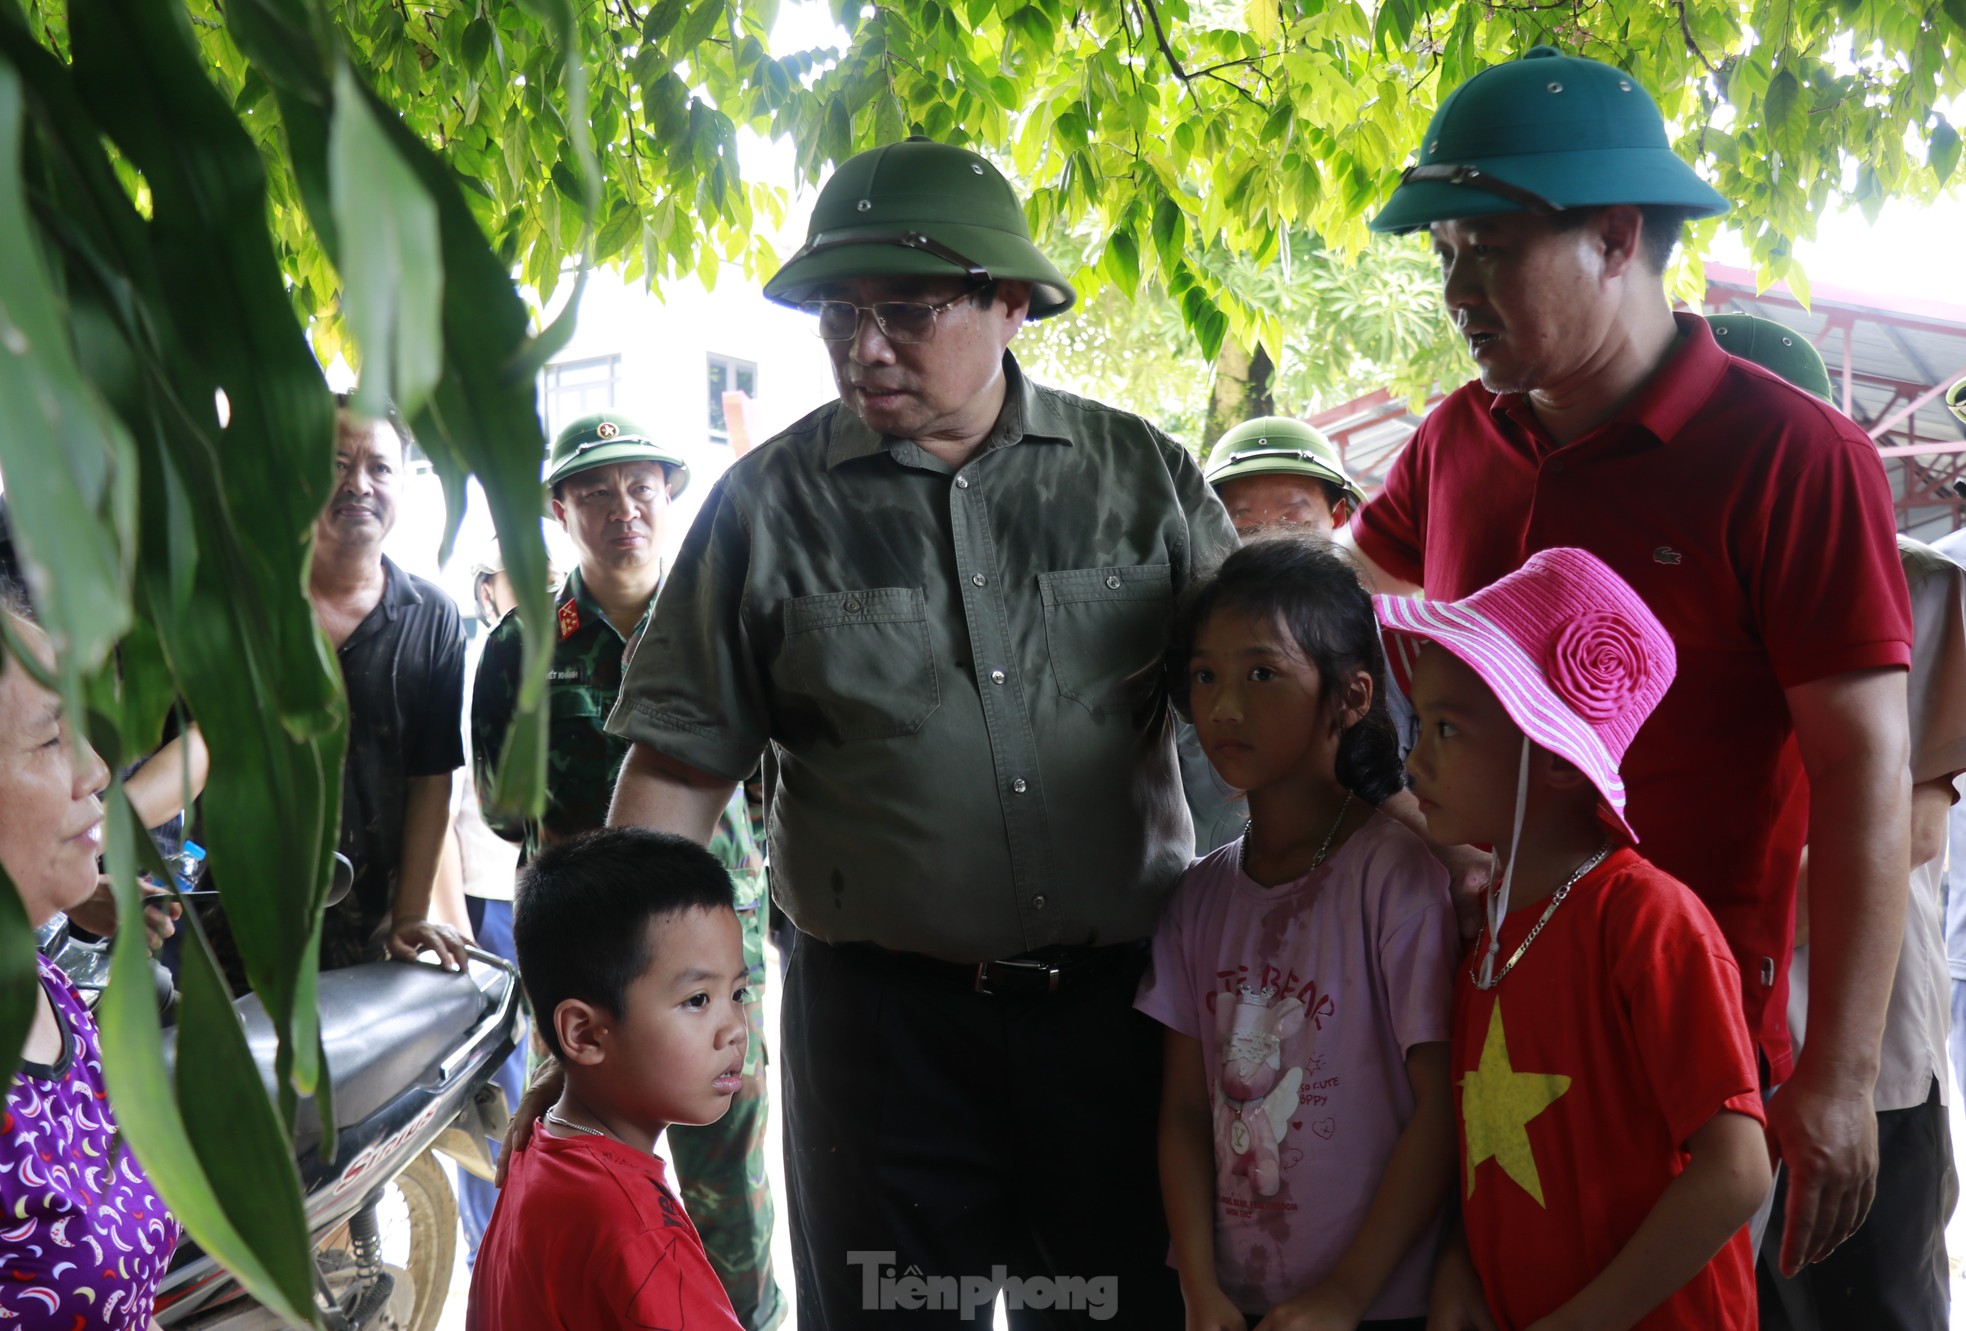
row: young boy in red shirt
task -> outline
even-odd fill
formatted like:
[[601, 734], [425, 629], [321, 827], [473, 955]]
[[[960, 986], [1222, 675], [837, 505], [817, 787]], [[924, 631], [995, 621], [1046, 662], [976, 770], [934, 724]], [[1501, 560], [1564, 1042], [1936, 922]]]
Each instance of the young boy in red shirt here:
[[516, 894], [513, 933], [519, 968], [543, 1038], [566, 1071], [565, 1091], [514, 1154], [474, 1268], [467, 1319], [469, 1331], [611, 1331], [615, 1328], [742, 1329], [654, 1150], [657, 1138], [670, 1123], [702, 1124], [720, 1119], [741, 1085], [750, 998], [731, 881], [713, 855], [687, 839], [637, 828], [604, 829], [548, 847], [523, 871]]
[[1594, 555], [1562, 547], [1533, 554], [1523, 568], [1457, 603], [1375, 598], [1393, 658], [1409, 667], [1420, 736], [1407, 768], [1434, 841], [1493, 845], [1505, 869], [1487, 904], [1487, 925], [1458, 973], [1450, 1054], [1462, 1148], [1461, 1231], [1447, 1246], [1436, 1273], [1430, 1324], [1434, 1331], [1751, 1331], [1757, 1325], [1753, 1263], [1745, 1227], [1771, 1184], [1756, 1063], [1742, 1011], [1737, 966], [1711, 915], [1689, 889], [1635, 852], [1618, 763], [1675, 674], [1673, 641], [1634, 591]]

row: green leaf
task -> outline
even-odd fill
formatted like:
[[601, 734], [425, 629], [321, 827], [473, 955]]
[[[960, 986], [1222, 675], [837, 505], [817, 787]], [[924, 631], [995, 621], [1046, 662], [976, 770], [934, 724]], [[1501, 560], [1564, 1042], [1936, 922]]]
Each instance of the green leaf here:
[[409, 416], [421, 409], [440, 377], [442, 356], [441, 303], [442, 279], [436, 207], [383, 133], [350, 68], [344, 62], [337, 71], [335, 107], [329, 166], [337, 225], [343, 243], [338, 263], [343, 277], [342, 309], [363, 355], [363, 371], [351, 405], [358, 413], [380, 420], [391, 402]]
[[473, 19], [467, 24], [461, 42], [461, 53], [465, 68], [474, 72], [481, 71], [491, 51], [493, 34], [491, 25], [482, 15]]
[[674, 28], [686, 10], [688, 0], [658, 0], [650, 8], [643, 24], [642, 31], [643, 41], [651, 46], [659, 46], [663, 40]]
[[1770, 81], [1764, 100], [1764, 114], [1766, 122], [1773, 128], [1785, 125], [1794, 111], [1802, 87], [1795, 74], [1785, 64]]
[[20, 81], [11, 65], [0, 64], [0, 252], [10, 257], [0, 268], [0, 391], [9, 409], [0, 415], [0, 470], [7, 476], [11, 522], [43, 624], [56, 644], [64, 697], [79, 715], [83, 675], [101, 662], [130, 621], [128, 578], [133, 552], [135, 485], [134, 447], [126, 431], [79, 372], [64, 326], [67, 321], [44, 269], [26, 206], [28, 194], [20, 172], [24, 106]]
[[1130, 295], [1137, 291], [1140, 275], [1140, 261], [1137, 241], [1129, 231], [1122, 229], [1112, 233], [1108, 240], [1101, 265], [1110, 280]]
[[37, 963], [35, 930], [26, 915], [18, 890], [4, 867], [0, 865], [0, 1059], [7, 1068], [18, 1067], [25, 1042], [38, 1006], [40, 991]]
[[[273, 1119], [258, 1072], [198, 924], [185, 917], [182, 1031], [177, 1087], [190, 1101], [182, 1110], [161, 1050], [162, 1037], [143, 929], [121, 929], [112, 948], [111, 979], [97, 1012], [105, 1077], [122, 1135], [191, 1237], [235, 1276], [252, 1296], [290, 1324], [320, 1327], [312, 1305], [313, 1265], [290, 1148], [278, 1121]], [[107, 860], [120, 918], [138, 920], [143, 906], [136, 878], [139, 843], [156, 855], [118, 780], [112, 784], [108, 800]], [[210, 1171], [216, 1166], [230, 1183], [223, 1190]]]
[[1944, 117], [1938, 117], [1930, 135], [1928, 155], [1928, 162], [1937, 177], [1941, 188], [1947, 184], [1959, 161], [1961, 150], [1961, 136]]
[[1173, 268], [1179, 257], [1186, 223], [1179, 207], [1171, 198], [1163, 196], [1155, 206], [1151, 227], [1152, 241], [1164, 272]]
[[696, 53], [698, 47], [722, 27], [727, 32], [729, 24], [727, 0], [700, 0], [682, 27], [673, 48], [679, 56], [687, 57]]
[[1941, 0], [1941, 10], [1956, 28], [1966, 33], [1966, 0]]

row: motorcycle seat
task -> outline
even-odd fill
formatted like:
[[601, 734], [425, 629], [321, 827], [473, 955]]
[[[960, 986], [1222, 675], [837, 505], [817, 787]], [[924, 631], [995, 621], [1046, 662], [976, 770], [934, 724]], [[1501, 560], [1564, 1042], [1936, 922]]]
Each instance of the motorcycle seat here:
[[[511, 976], [473, 961], [469, 974], [446, 971], [434, 965], [382, 962], [320, 973], [318, 1007], [336, 1120], [344, 1125], [362, 1122], [414, 1086], [436, 1080], [438, 1066], [461, 1045], [469, 1031], [491, 1010]], [[276, 1094], [274, 1026], [257, 995], [248, 995], [234, 1004], [269, 1096]], [[301, 1158], [320, 1147], [322, 1131], [317, 1103], [310, 1097], [299, 1104], [294, 1147]], [[174, 1032], [167, 1032], [167, 1058], [174, 1059]]]

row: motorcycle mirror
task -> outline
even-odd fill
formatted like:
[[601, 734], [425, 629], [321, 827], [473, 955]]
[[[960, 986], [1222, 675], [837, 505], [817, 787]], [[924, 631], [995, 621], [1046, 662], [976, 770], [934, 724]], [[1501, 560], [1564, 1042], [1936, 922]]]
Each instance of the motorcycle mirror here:
[[331, 908], [341, 903], [348, 895], [352, 887], [353, 877], [353, 867], [351, 861], [344, 855], [338, 852], [334, 856], [334, 864], [330, 889], [326, 898], [326, 906]]

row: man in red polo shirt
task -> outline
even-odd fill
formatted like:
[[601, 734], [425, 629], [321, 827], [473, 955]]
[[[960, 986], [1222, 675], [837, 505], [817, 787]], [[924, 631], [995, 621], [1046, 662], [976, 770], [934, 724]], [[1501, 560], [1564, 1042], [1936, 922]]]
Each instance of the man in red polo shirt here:
[[[1475, 76], [1441, 103], [1418, 159], [1372, 227], [1385, 233], [1429, 229], [1442, 266], [1445, 302], [1480, 371], [1425, 420], [1350, 536], [1381, 588], [1456, 600], [1514, 570], [1536, 549], [1578, 545], [1623, 575], [1674, 635], [1680, 674], [1626, 758], [1630, 818], [1650, 859], [1694, 888], [1715, 915], [1740, 965], [1747, 1016], [1773, 1086], [1768, 1131], [1791, 1174], [1783, 1268], [1819, 1260], [1859, 1226], [1871, 1202], [1877, 1156], [1871, 1093], [1907, 897], [1909, 604], [1895, 549], [1892, 499], [1873, 445], [1846, 417], [1719, 349], [1703, 319], [1671, 312], [1660, 276], [1685, 219], [1724, 212], [1727, 203], [1670, 151], [1658, 109], [1634, 79], [1610, 66], [1543, 48]], [[1784, 1014], [1798, 861], [1809, 843], [1815, 933], [1810, 1041], [1792, 1064]]]

